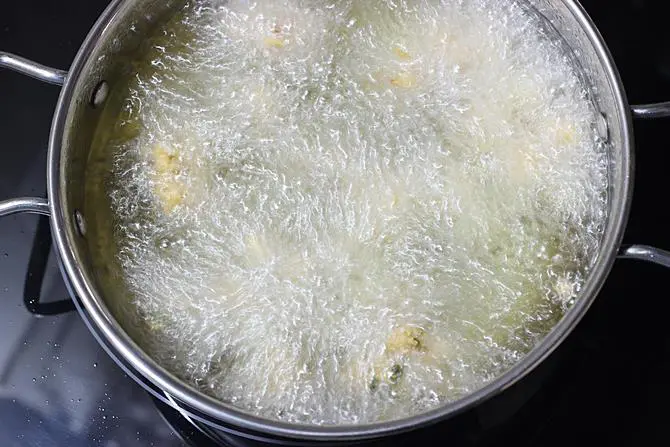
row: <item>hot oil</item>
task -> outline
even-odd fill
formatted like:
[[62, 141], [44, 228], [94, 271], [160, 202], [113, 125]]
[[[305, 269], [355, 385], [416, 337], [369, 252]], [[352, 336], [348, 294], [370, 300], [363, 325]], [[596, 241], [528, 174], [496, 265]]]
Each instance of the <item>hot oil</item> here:
[[572, 63], [519, 3], [510, 0], [329, 2], [303, 0], [222, 2], [195, 0], [151, 38], [125, 83], [115, 86], [98, 129], [87, 177], [89, 219], [100, 243], [92, 247], [111, 308], [142, 347], [162, 365], [210, 395], [260, 415], [286, 421], [320, 424], [351, 424], [393, 419], [424, 411], [478, 389], [518, 361], [558, 322], [580, 291], [599, 245], [606, 217], [606, 149], [594, 132], [595, 115]]

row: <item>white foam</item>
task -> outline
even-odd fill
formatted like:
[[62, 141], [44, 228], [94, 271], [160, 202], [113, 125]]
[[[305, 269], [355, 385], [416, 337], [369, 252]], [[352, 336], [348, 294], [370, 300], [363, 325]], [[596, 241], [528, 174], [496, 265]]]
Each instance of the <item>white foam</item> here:
[[[139, 315], [148, 329], [140, 342], [158, 362], [211, 395], [265, 417], [315, 424], [348, 424], [400, 418], [472, 392], [512, 365], [546, 334], [576, 297], [598, 246], [606, 215], [606, 148], [595, 138], [594, 114], [569, 60], [514, 0], [325, 2], [308, 0], [194, 1], [148, 43], [151, 56], [128, 83], [127, 122], [105, 147], [115, 155], [110, 187], [120, 261], [131, 298], [126, 313]], [[128, 139], [123, 127], [141, 124], [139, 133]]]

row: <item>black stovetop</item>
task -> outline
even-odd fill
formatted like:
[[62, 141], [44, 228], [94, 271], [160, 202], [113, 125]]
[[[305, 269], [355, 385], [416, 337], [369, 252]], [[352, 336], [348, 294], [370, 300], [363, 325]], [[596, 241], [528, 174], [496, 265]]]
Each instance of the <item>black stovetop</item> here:
[[[616, 264], [600, 296], [582, 322], [546, 364], [521, 383], [484, 406], [431, 429], [400, 438], [395, 444], [495, 446], [499, 445], [552, 446], [583, 440], [605, 445], [670, 445], [670, 434], [666, 429], [670, 396], [670, 332], [666, 329], [670, 306], [665, 290], [670, 272], [658, 266], [621, 261]], [[38, 318], [34, 313], [65, 310], [69, 305], [45, 306], [37, 303], [67, 299], [67, 294], [51, 252], [47, 219], [33, 215], [17, 215], [0, 219], [0, 446], [178, 446], [191, 439], [204, 444], [204, 438], [192, 428], [174, 412], [161, 412], [153, 399], [103, 352], [76, 312]], [[623, 1], [587, 0], [582, 1], [604, 36], [617, 63], [632, 104], [670, 98], [670, 34], [662, 1], [628, 0]], [[0, 69], [0, 198], [45, 194], [46, 148], [50, 122], [59, 89]], [[108, 2], [104, 0], [41, 0], [37, 2], [4, 2], [0, 15], [0, 50], [14, 52], [49, 65], [67, 69], [87, 31]], [[634, 202], [625, 241], [670, 247], [663, 179], [669, 157], [666, 147], [669, 120], [635, 123], [637, 165]]]

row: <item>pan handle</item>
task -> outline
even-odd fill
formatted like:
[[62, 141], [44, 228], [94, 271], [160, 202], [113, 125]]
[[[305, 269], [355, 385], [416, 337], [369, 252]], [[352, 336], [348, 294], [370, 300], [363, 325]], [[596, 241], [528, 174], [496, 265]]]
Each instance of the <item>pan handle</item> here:
[[639, 119], [650, 119], [666, 117], [670, 117], [670, 102], [660, 102], [662, 103], [647, 104], [635, 105], [631, 106], [633, 117]]
[[670, 268], [670, 252], [650, 246], [644, 245], [622, 245], [617, 256], [622, 259], [627, 259], [640, 260], [657, 264]]
[[[63, 85], [67, 75], [66, 71], [45, 66], [22, 57], [6, 52], [0, 51], [0, 67], [4, 67], [29, 76], [44, 82], [56, 85]], [[0, 217], [17, 213], [32, 213], [45, 215], [49, 215], [49, 207], [47, 199], [39, 198], [24, 197], [0, 201]]]
[[[670, 268], [670, 252], [662, 249], [646, 245], [636, 245], [622, 245], [619, 250], [618, 257], [622, 259], [627, 259], [640, 260], [657, 264]], [[670, 117], [670, 102], [661, 102], [653, 104], [633, 105], [631, 107], [633, 117], [639, 119], [652, 119], [657, 118]]]
[[20, 56], [5, 52], [0, 51], [0, 67], [5, 67], [47, 83], [58, 85], [63, 85], [67, 76], [67, 72], [66, 71], [49, 67], [43, 65], [29, 60]]
[[50, 213], [47, 199], [41, 198], [23, 197], [25, 198], [18, 198], [0, 201], [0, 217], [18, 213], [31, 213], [45, 215], [49, 215]]

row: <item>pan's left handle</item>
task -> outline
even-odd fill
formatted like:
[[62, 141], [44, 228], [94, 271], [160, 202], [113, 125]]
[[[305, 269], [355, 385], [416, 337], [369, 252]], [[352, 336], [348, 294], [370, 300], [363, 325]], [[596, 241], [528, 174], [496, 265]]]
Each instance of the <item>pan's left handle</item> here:
[[0, 52], [0, 67], [5, 67], [47, 83], [58, 85], [63, 85], [67, 76], [67, 72], [63, 70], [52, 68], [32, 61], [17, 55], [1, 51]]
[[21, 198], [18, 198], [0, 201], [0, 217], [18, 213], [31, 213], [45, 215], [50, 215], [49, 207], [47, 199], [43, 198], [29, 197], [25, 197]]
[[[63, 85], [66, 79], [67, 75], [66, 71], [49, 67], [32, 61], [17, 55], [0, 51], [0, 67], [4, 67], [16, 71], [44, 82], [56, 85]], [[24, 197], [0, 201], [0, 217], [17, 213], [33, 213], [45, 215], [49, 215], [49, 207], [47, 199], [43, 198], [36, 198]]]
[[[36, 316], [57, 315], [75, 310], [74, 302], [68, 298], [56, 301], [42, 302], [40, 295], [45, 269], [47, 265], [51, 242], [50, 226], [47, 218], [41, 217], [38, 222], [31, 250], [28, 267], [26, 273], [23, 295], [23, 301], [27, 310]], [[51, 68], [16, 55], [0, 51], [0, 67], [5, 67], [47, 83], [58, 85], [63, 85], [67, 76], [67, 71]], [[47, 198], [31, 197], [19, 197], [0, 202], [0, 217], [20, 213], [31, 213], [46, 216], [50, 214], [49, 204]]]

